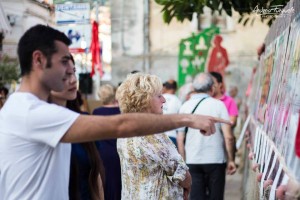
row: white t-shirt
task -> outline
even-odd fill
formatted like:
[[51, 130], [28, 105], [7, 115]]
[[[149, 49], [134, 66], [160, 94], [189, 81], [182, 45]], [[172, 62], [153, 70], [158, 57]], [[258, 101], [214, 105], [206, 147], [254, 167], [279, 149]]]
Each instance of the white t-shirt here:
[[[180, 108], [182, 104], [178, 97], [176, 95], [172, 94], [165, 93], [163, 95], [166, 100], [166, 101], [163, 105], [163, 113], [166, 114], [176, 114], [178, 113]], [[175, 130], [170, 130], [165, 132], [169, 137], [174, 137], [175, 139], [177, 135], [177, 131]]]
[[[205, 136], [200, 133], [199, 130], [189, 128], [186, 137], [185, 149], [186, 153], [186, 164], [203, 164], [224, 163], [227, 161], [226, 150], [224, 138], [221, 128], [221, 123], [215, 124], [216, 132], [210, 136]], [[202, 98], [207, 97], [206, 99], [201, 102], [193, 114], [198, 114], [210, 116], [217, 117], [227, 120], [229, 120], [228, 112], [223, 102], [217, 99], [212, 98], [205, 94], [193, 94], [191, 99], [184, 103], [180, 109], [179, 113], [191, 113], [197, 104]], [[184, 133], [184, 128], [181, 128], [180, 131]]]
[[0, 199], [11, 200], [27, 199], [34, 200], [65, 200], [69, 199], [68, 193], [71, 145], [66, 143], [59, 143], [63, 136], [80, 114], [78, 114], [62, 107], [42, 101], [32, 94], [17, 92], [11, 95], [0, 112]]

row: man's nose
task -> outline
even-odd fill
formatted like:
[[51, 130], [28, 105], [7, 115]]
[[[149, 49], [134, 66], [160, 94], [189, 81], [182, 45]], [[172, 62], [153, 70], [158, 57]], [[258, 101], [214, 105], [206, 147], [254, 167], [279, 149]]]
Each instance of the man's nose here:
[[70, 82], [73, 83], [77, 82], [77, 79], [75, 74], [74, 73], [70, 75]]

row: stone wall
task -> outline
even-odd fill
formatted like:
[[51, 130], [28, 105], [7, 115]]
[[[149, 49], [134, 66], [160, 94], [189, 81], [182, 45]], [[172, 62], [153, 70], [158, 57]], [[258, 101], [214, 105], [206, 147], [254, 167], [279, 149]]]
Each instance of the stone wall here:
[[[141, 18], [146, 17], [141, 13], [137, 13], [136, 9], [143, 10], [143, 1], [134, 0], [130, 1], [130, 5], [127, 1], [117, 0], [112, 0], [111, 6], [112, 8], [112, 41], [113, 39], [112, 52], [113, 57], [112, 66], [112, 73], [113, 79], [112, 81], [115, 85], [126, 77], [129, 72], [133, 70], [140, 70], [144, 72], [148, 70], [148, 72], [159, 75], [163, 81], [172, 78], [177, 79], [178, 58], [179, 44], [180, 40], [184, 38], [190, 37], [192, 33], [197, 31], [193, 23], [186, 21], [182, 23], [178, 22], [174, 19], [170, 24], [165, 24], [162, 19], [161, 8], [154, 0], [150, 0], [149, 25], [150, 52], [146, 54], [142, 51], [145, 41], [143, 25], [143, 20], [137, 20], [137, 16]], [[253, 25], [244, 26], [237, 23], [239, 15], [236, 12], [230, 20], [231, 26], [230, 31], [226, 31], [220, 32], [224, 39], [223, 46], [227, 49], [230, 61], [227, 71], [225, 79], [227, 85], [239, 85], [240, 96], [243, 97], [251, 74], [252, 68], [257, 65], [257, 49], [263, 42], [268, 30], [268, 26], [260, 22], [259, 18], [256, 19]], [[139, 45], [126, 41], [139, 41]], [[128, 12], [134, 14], [128, 15], [124, 13], [122, 18], [122, 12]], [[136, 52], [131, 52], [133, 47]], [[149, 67], [146, 66], [148, 61]], [[129, 30], [132, 33], [128, 34]], [[122, 29], [124, 32], [122, 35]]]

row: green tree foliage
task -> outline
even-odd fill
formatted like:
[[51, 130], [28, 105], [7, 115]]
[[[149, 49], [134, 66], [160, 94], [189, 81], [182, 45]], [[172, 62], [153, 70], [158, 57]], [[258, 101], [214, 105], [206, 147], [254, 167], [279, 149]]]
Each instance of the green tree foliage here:
[[209, 7], [212, 11], [212, 13], [218, 12], [220, 15], [224, 10], [228, 16], [232, 16], [232, 12], [233, 10], [237, 11], [240, 15], [239, 23], [243, 23], [245, 25], [250, 22], [253, 24], [255, 18], [249, 15], [256, 9], [266, 9], [269, 11], [274, 13], [274, 15], [269, 15], [267, 18], [266, 15], [260, 15], [262, 22], [267, 22], [268, 26], [272, 24], [276, 17], [276, 13], [284, 8], [284, 6], [291, 0], [155, 0], [158, 4], [163, 6], [162, 10], [163, 18], [164, 22], [169, 23], [174, 18], [181, 22], [187, 19], [191, 21], [194, 12], [199, 14], [203, 14], [203, 10], [205, 6]]
[[18, 80], [20, 74], [18, 65], [19, 65], [17, 60], [15, 59], [11, 59], [7, 56], [3, 56], [3, 57], [0, 61], [0, 86], [4, 86], [6, 84], [10, 84], [13, 82]]

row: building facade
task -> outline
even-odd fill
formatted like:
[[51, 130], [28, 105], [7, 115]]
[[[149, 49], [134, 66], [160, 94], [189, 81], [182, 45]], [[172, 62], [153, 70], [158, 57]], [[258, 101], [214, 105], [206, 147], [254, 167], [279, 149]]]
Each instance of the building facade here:
[[10, 26], [10, 30], [5, 34], [3, 41], [3, 54], [7, 55], [12, 58], [16, 58], [17, 56], [16, 52], [17, 46], [18, 41], [25, 31], [34, 25], [39, 24], [45, 24], [53, 25], [53, 8], [50, 3], [47, 3], [47, 1], [43, 1], [33, 0], [1, 0], [0, 2], [4, 12], [3, 13], [8, 20]]

